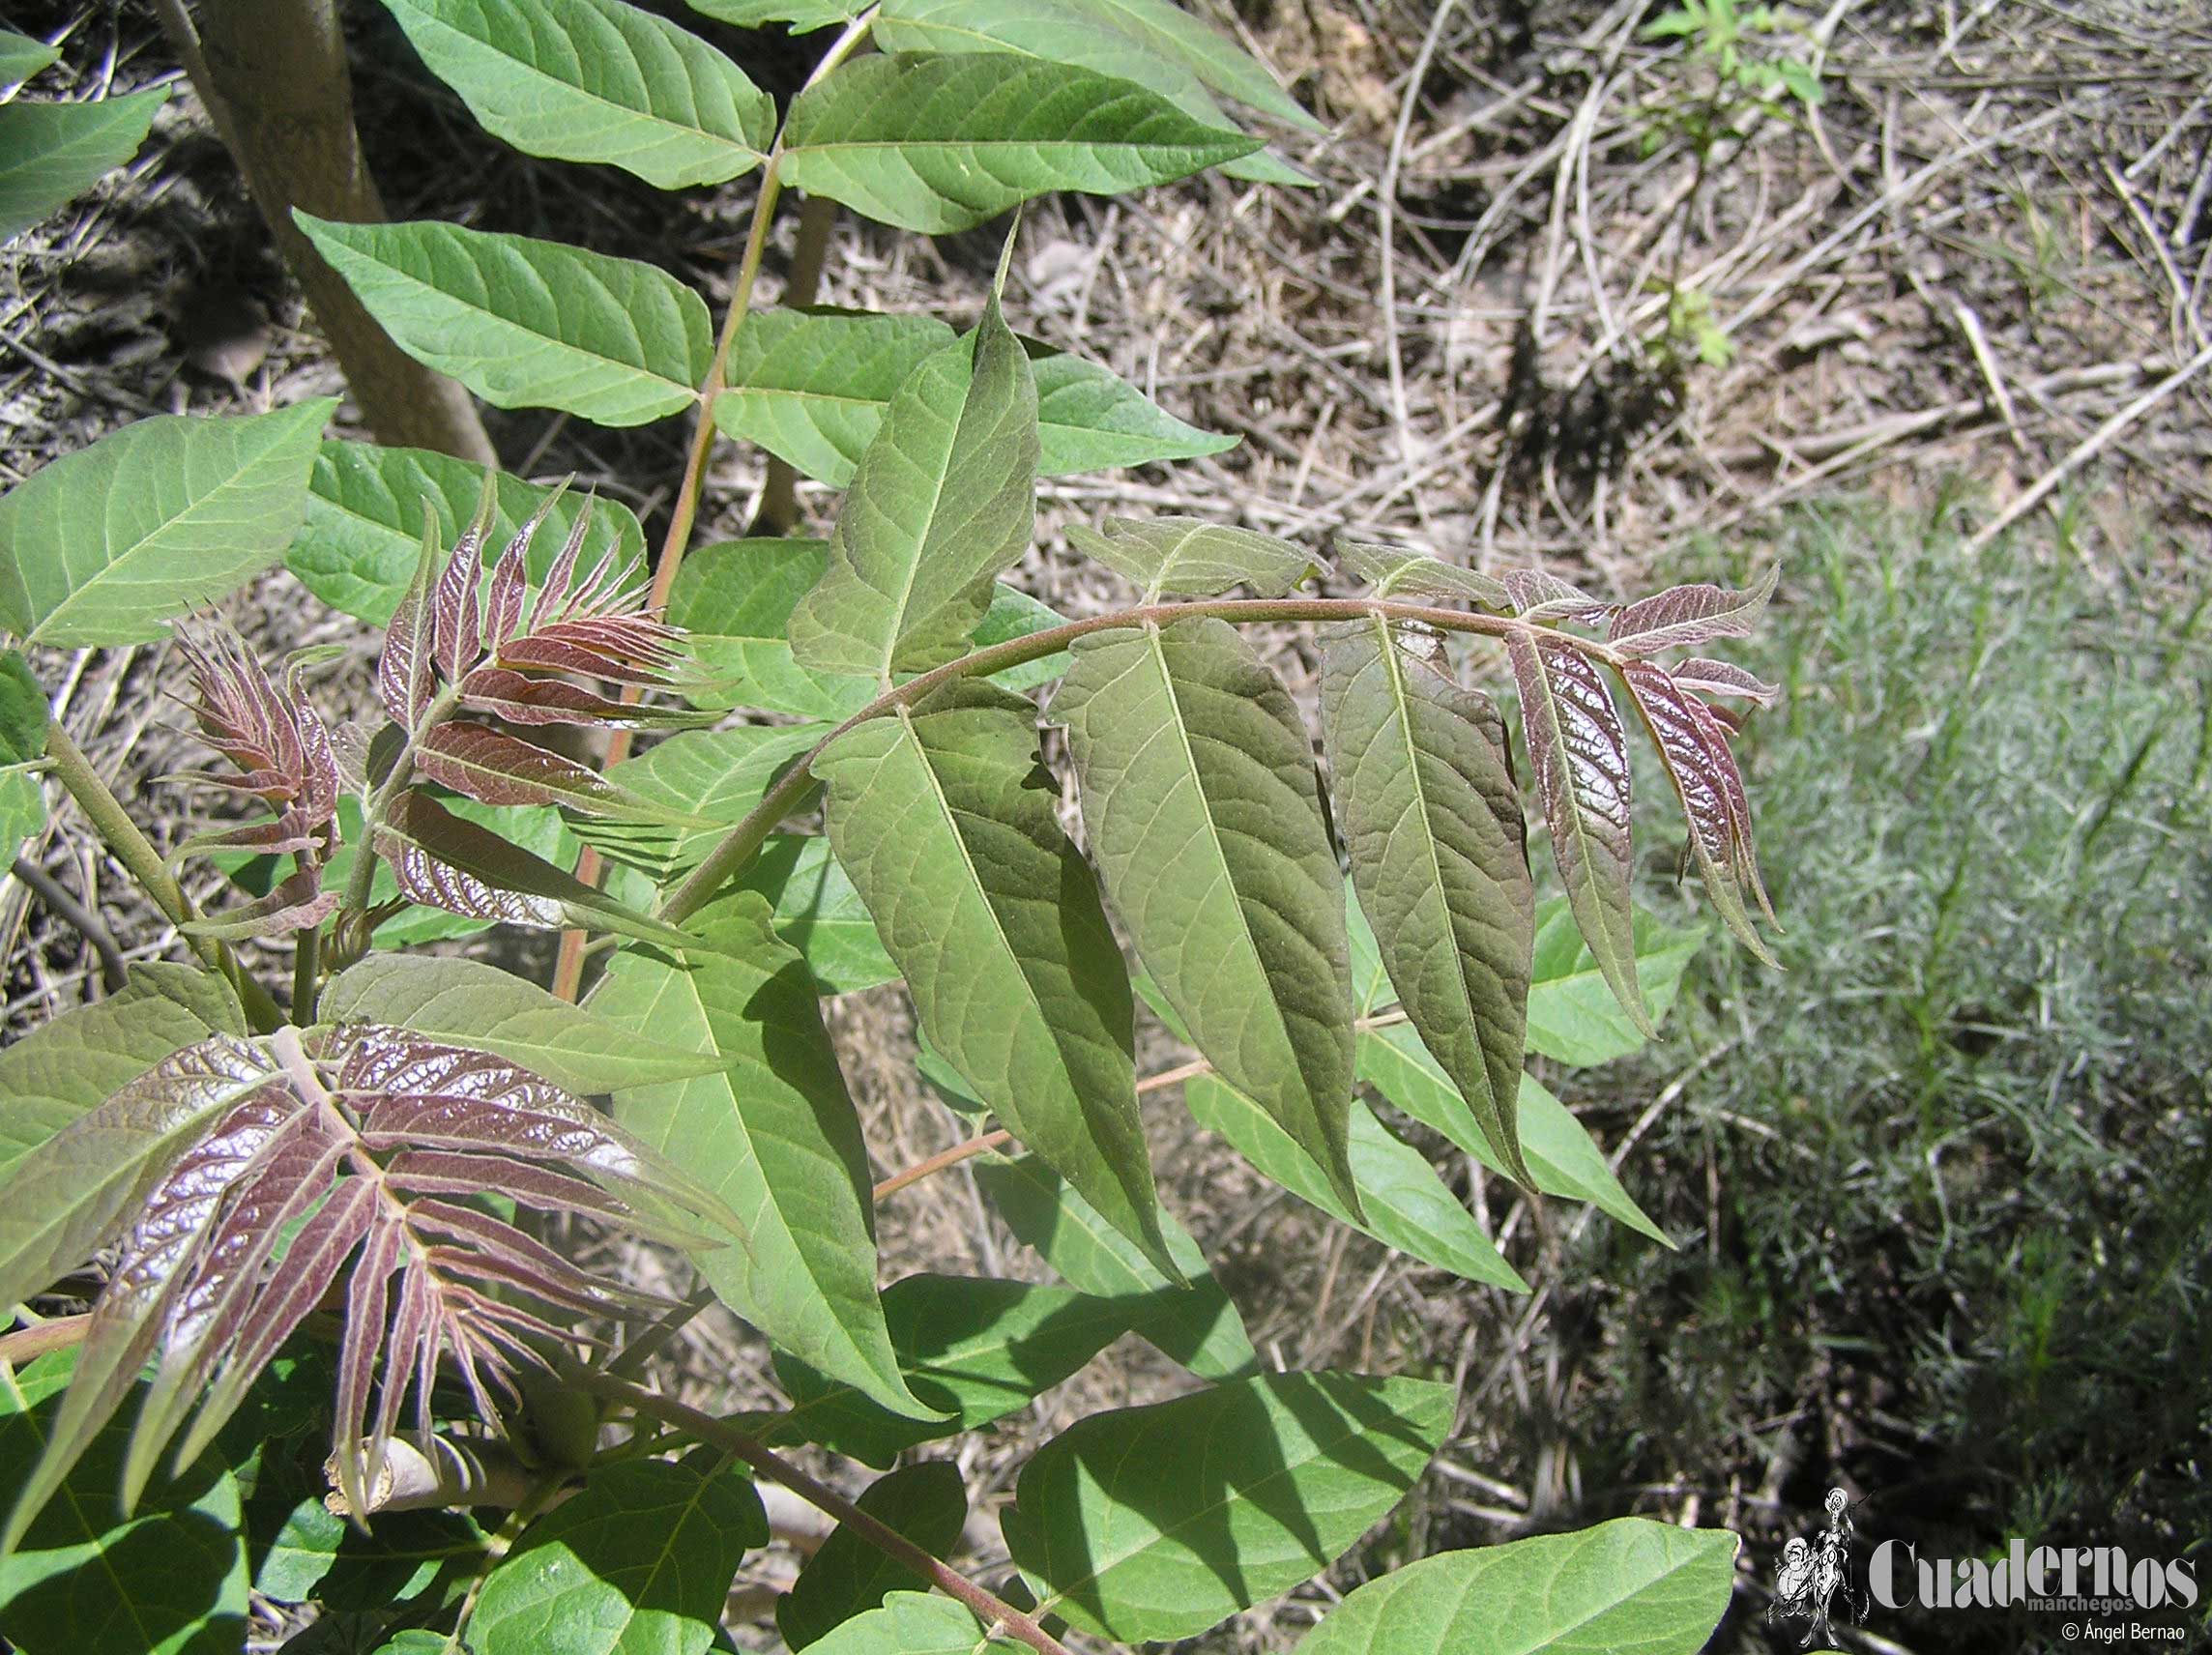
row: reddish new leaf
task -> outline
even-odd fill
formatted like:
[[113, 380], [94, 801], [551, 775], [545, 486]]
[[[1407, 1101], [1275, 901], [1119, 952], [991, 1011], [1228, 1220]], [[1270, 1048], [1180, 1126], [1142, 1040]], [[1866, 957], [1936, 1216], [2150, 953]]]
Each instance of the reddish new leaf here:
[[1595, 624], [1602, 622], [1613, 607], [1583, 593], [1569, 583], [1541, 569], [1518, 568], [1502, 571], [1499, 579], [1520, 618], [1544, 624], [1560, 619]]
[[429, 702], [435, 681], [431, 600], [438, 550], [437, 520], [426, 501], [424, 531], [417, 570], [388, 625], [378, 667], [378, 694], [388, 715], [404, 730], [414, 731]]
[[1535, 790], [1551, 832], [1555, 857], [1576, 923], [1609, 985], [1632, 1021], [1648, 1035], [1651, 1031], [1636, 977], [1631, 893], [1631, 778], [1624, 732], [1604, 682], [1588, 659], [1567, 643], [1517, 633], [1507, 638], [1508, 656], [1518, 686]]
[[1694, 657], [1679, 663], [1672, 669], [1672, 676], [1678, 686], [1686, 691], [1706, 695], [1726, 695], [1746, 698], [1760, 705], [1769, 705], [1780, 695], [1780, 686], [1765, 682], [1747, 671], [1727, 662]]
[[486, 470], [476, 517], [459, 537], [432, 590], [429, 610], [432, 661], [446, 682], [455, 682], [482, 653], [480, 595], [483, 547], [489, 533], [495, 503], [494, 474]]
[[457, 793], [491, 805], [555, 805], [596, 816], [680, 826], [713, 827], [652, 801], [560, 754], [480, 723], [456, 722], [438, 726], [417, 746], [415, 764], [421, 774]]
[[487, 713], [520, 725], [559, 724], [634, 730], [705, 726], [715, 721], [720, 714], [614, 700], [562, 680], [534, 678], [508, 668], [487, 665], [469, 672], [460, 683], [461, 704], [466, 710]]
[[1642, 657], [1674, 648], [1699, 646], [1717, 638], [1749, 635], [1775, 587], [1778, 571], [1771, 567], [1762, 581], [1745, 592], [1733, 592], [1704, 583], [1677, 586], [1627, 606], [1615, 617], [1609, 631], [1609, 642], [1619, 654]]
[[1765, 964], [1777, 963], [1752, 926], [1744, 905], [1742, 872], [1749, 855], [1747, 819], [1739, 822], [1731, 798], [1731, 784], [1740, 797], [1741, 785], [1724, 742], [1709, 740], [1694, 698], [1681, 691], [1663, 669], [1648, 661], [1629, 661], [1622, 674], [1682, 803], [1692, 850], [1712, 904], [1732, 932]]
[[271, 937], [318, 927], [342, 906], [342, 892], [323, 889], [319, 868], [311, 863], [259, 898], [188, 922], [184, 928], [189, 934], [232, 941]]

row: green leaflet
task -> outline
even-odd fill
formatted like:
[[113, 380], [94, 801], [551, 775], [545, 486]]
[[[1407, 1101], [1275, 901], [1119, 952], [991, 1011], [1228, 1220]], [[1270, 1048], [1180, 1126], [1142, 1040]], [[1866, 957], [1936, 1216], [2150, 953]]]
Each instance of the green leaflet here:
[[[1626, 1055], [1644, 1044], [1644, 1035], [1622, 1009], [1562, 899], [1551, 899], [1539, 909], [1527, 1032], [1528, 1048], [1572, 1065], [1588, 1066]], [[1685, 967], [1706, 939], [1705, 927], [1674, 930], [1640, 909], [1634, 914], [1631, 926], [1637, 975], [1647, 1019], [1654, 1026], [1664, 1020], [1676, 998]]]
[[1458, 1398], [1449, 1384], [1337, 1373], [1299, 1373], [1234, 1380], [1167, 1403], [1091, 1415], [1049, 1442], [1024, 1467], [1002, 1524], [1013, 1558], [1040, 1590], [1040, 1611], [1057, 1612], [1083, 1629], [1126, 1642], [1193, 1637], [1245, 1607], [1283, 1592], [1326, 1567], [1399, 1501], [1450, 1433]]
[[713, 353], [709, 313], [698, 295], [656, 267], [527, 237], [480, 232], [432, 221], [371, 225], [329, 222], [296, 211], [298, 223], [398, 345], [418, 360], [455, 378], [498, 408], [553, 407], [600, 425], [641, 424], [691, 406]]
[[1058, 788], [1038, 761], [1033, 709], [1017, 695], [983, 684], [954, 680], [911, 709], [862, 724], [832, 743], [814, 768], [828, 789], [826, 822], [832, 848], [876, 919], [886, 947], [909, 984], [923, 1035], [970, 1082], [1020, 1140], [1069, 1181], [1162, 1269], [1172, 1269], [1134, 1093], [1133, 1009], [1126, 973], [1088, 867], [1058, 826]]
[[[12, 1553], [0, 1558], [0, 1634], [30, 1655], [64, 1649], [74, 1655], [208, 1655], [241, 1646], [248, 1617], [248, 1567], [239, 1482], [218, 1452], [209, 1452], [174, 1481], [156, 1481], [129, 1519], [118, 1516], [115, 1495], [131, 1426], [121, 1415], [108, 1421], [64, 1484], [65, 1496], [48, 1502]], [[0, 1366], [0, 1512], [11, 1509], [40, 1457], [73, 1370], [75, 1351], [49, 1353], [16, 1373]]]
[[1325, 1213], [1412, 1257], [1470, 1280], [1524, 1292], [1528, 1285], [1504, 1259], [1422, 1155], [1388, 1132], [1362, 1102], [1353, 1101], [1350, 1122], [1350, 1158], [1366, 1205], [1357, 1218], [1338, 1199], [1319, 1166], [1250, 1099], [1213, 1074], [1195, 1076], [1185, 1084], [1186, 1100], [1195, 1119], [1224, 1137], [1262, 1173]]
[[1509, 613], [1513, 604], [1503, 584], [1483, 574], [1407, 549], [1338, 539], [1335, 549], [1343, 571], [1370, 584], [1376, 596], [1438, 598], [1456, 604], [1473, 603]]
[[737, 887], [757, 891], [771, 902], [777, 936], [801, 954], [822, 994], [849, 994], [896, 980], [900, 971], [885, 950], [874, 922], [849, 876], [835, 860], [826, 837], [772, 834], [737, 881]]
[[1387, 622], [1376, 616], [1331, 632], [1324, 652], [1321, 702], [1334, 804], [1362, 915], [1372, 922], [1381, 960], [1430, 1052], [1438, 1057], [1516, 1180], [1530, 1181], [1517, 1138], [1515, 1102], [1521, 1072], [1533, 941], [1533, 891], [1526, 852], [1520, 794], [1507, 763], [1505, 727], [1488, 697], [1463, 689], [1400, 648]]
[[303, 519], [321, 427], [336, 407], [336, 398], [320, 398], [262, 416], [163, 416], [137, 421], [46, 466], [0, 499], [0, 622], [27, 642], [63, 647], [108, 646], [151, 641], [165, 636], [163, 623], [228, 594], [279, 559]]
[[[776, 1623], [790, 1651], [804, 1649], [853, 1618], [876, 1610], [894, 1591], [924, 1592], [931, 1583], [851, 1530], [840, 1525], [806, 1563], [792, 1587], [776, 1604]], [[959, 1466], [950, 1461], [931, 1461], [905, 1467], [876, 1481], [858, 1498], [858, 1507], [936, 1556], [949, 1555], [959, 1543], [967, 1515], [966, 1488]]]
[[1602, 1655], [1632, 1650], [1638, 1655], [1694, 1655], [1704, 1647], [1731, 1600], [1739, 1540], [1728, 1530], [1687, 1528], [1626, 1517], [1570, 1533], [1543, 1535], [1497, 1546], [1438, 1553], [1375, 1579], [1349, 1595], [1296, 1648], [1299, 1655]]
[[182, 1150], [194, 1142], [219, 1115], [269, 1080], [269, 1071], [258, 1064], [226, 1060], [222, 1072], [190, 1089], [173, 1088], [157, 1101], [104, 1102], [70, 1122], [71, 1129], [37, 1145], [15, 1161], [0, 1209], [0, 1302], [12, 1306], [35, 1294], [85, 1260], [127, 1223]]
[[[68, 104], [15, 100], [0, 107], [0, 242], [36, 224], [137, 153], [169, 90], [162, 88]], [[19, 53], [14, 74], [21, 75], [25, 60]]]
[[[286, 566], [319, 599], [346, 613], [382, 626], [390, 621], [420, 561], [425, 501], [434, 509], [438, 544], [451, 546], [476, 514], [482, 484], [482, 468], [434, 451], [326, 438], [314, 462], [306, 523], [286, 554]], [[579, 578], [611, 555], [620, 568], [643, 558], [643, 532], [630, 508], [617, 501], [569, 493], [551, 503], [528, 554], [527, 569], [534, 585], [548, 572], [577, 516], [589, 508], [592, 519], [576, 567]], [[495, 475], [494, 514], [488, 544], [494, 553], [544, 501], [544, 491], [504, 472]]]
[[479, 1655], [703, 1655], [713, 1640], [733, 1580], [746, 1550], [768, 1544], [771, 1532], [758, 1495], [741, 1471], [706, 1472], [692, 1463], [647, 1459], [598, 1468], [577, 1495], [530, 1524], [513, 1550], [488, 1573], [469, 1625], [469, 1646]]
[[697, 918], [708, 946], [680, 963], [662, 953], [624, 949], [589, 1000], [590, 1010], [655, 1039], [712, 1047], [729, 1067], [696, 1079], [617, 1090], [612, 1103], [616, 1120], [721, 1198], [746, 1224], [752, 1250], [731, 1247], [703, 1255], [696, 1263], [719, 1296], [776, 1344], [901, 1415], [934, 1417], [900, 1377], [878, 1299], [869, 1176], [859, 1126], [820, 1015], [813, 983], [796, 953], [773, 936], [766, 902], [751, 891], [717, 898]]
[[657, 884], [696, 865], [737, 823], [759, 804], [779, 775], [828, 732], [824, 725], [742, 726], [728, 730], [683, 732], [657, 743], [643, 756], [620, 762], [605, 772], [606, 779], [644, 800], [701, 823], [676, 828], [602, 820], [571, 820], [571, 830], [581, 839], [647, 872]]
[[[882, 50], [896, 52], [1013, 52], [1071, 65], [1135, 83], [1158, 94], [1209, 131], [1235, 128], [1197, 75], [1179, 62], [1060, 0], [890, 0], [879, 13], [871, 34]], [[1310, 178], [1264, 151], [1222, 164], [1226, 175], [1266, 182], [1306, 185]]]
[[[704, 547], [687, 557], [671, 593], [668, 618], [690, 634], [685, 641], [698, 666], [697, 681], [681, 686], [694, 706], [713, 709], [745, 707], [837, 722], [867, 706], [879, 686], [866, 677], [814, 671], [796, 663], [789, 639], [791, 613], [830, 566], [827, 542], [762, 538]], [[1002, 581], [992, 591], [989, 606], [968, 640], [976, 650], [1063, 624], [1062, 616]], [[1067, 658], [1063, 652], [993, 674], [990, 682], [1017, 690], [1051, 681], [1064, 672]]]
[[[1535, 1187], [1542, 1192], [1590, 1203], [1621, 1224], [1672, 1248], [1674, 1244], [1623, 1190], [1600, 1148], [1571, 1112], [1532, 1076], [1523, 1075], [1519, 1090], [1521, 1146]], [[1359, 1075], [1392, 1104], [1440, 1132], [1494, 1171], [1504, 1174], [1504, 1166], [1468, 1106], [1409, 1024], [1360, 1031], [1358, 1039]]]
[[979, 1428], [1024, 1406], [1076, 1373], [1122, 1333], [1144, 1324], [1165, 1296], [1187, 1291], [1164, 1285], [1155, 1292], [1108, 1299], [1019, 1281], [925, 1275], [908, 1276], [884, 1291], [884, 1313], [894, 1350], [916, 1395], [949, 1415], [935, 1424], [893, 1416], [857, 1393], [784, 1356], [776, 1359], [777, 1374], [793, 1401], [792, 1408], [761, 1433], [768, 1443], [809, 1442], [883, 1466], [918, 1442]]
[[56, 61], [59, 55], [58, 48], [11, 30], [0, 29], [0, 92], [17, 86]]
[[773, 102], [729, 59], [683, 27], [618, 0], [384, 0], [428, 68], [457, 93], [487, 131], [532, 156], [615, 165], [665, 190], [727, 181], [760, 164], [775, 125]]
[[1130, 82], [1043, 59], [1000, 52], [948, 56], [876, 55], [849, 61], [794, 102], [785, 133], [784, 182], [833, 198], [881, 222], [927, 234], [946, 234], [974, 227], [1033, 196], [1063, 189], [1107, 195], [1179, 178], [1260, 149], [1260, 140], [1199, 123], [1167, 101]]
[[1156, 602], [1163, 594], [1210, 597], [1243, 585], [1263, 596], [1282, 596], [1307, 578], [1318, 566], [1310, 553], [1289, 541], [1251, 531], [1193, 518], [1173, 516], [1143, 520], [1107, 518], [1103, 534], [1076, 524], [1066, 530], [1072, 546], [1141, 587], [1145, 604]]
[[946, 1597], [893, 1591], [881, 1607], [841, 1625], [811, 1647], [815, 1655], [974, 1655], [986, 1637], [986, 1630], [968, 1608]]
[[791, 616], [790, 640], [795, 658], [806, 667], [868, 677], [887, 687], [899, 670], [921, 670], [953, 658], [988, 607], [991, 577], [1019, 560], [1032, 538], [1037, 456], [1036, 389], [1026, 355], [1003, 321], [995, 294], [974, 337], [943, 348], [912, 374], [892, 401], [855, 476], [830, 541], [829, 568]]
[[1252, 1372], [1258, 1360], [1237, 1309], [1212, 1274], [1200, 1248], [1172, 1214], [1162, 1210], [1162, 1226], [1171, 1258], [1189, 1287], [1177, 1287], [1059, 1176], [1032, 1155], [1015, 1158], [981, 1157], [974, 1163], [975, 1177], [986, 1199], [1018, 1239], [1030, 1246], [1071, 1287], [1097, 1297], [1123, 1300], [1142, 1295], [1152, 1307], [1135, 1317], [1133, 1327], [1143, 1338], [1201, 1378], [1217, 1380]]
[[[893, 395], [923, 361], [957, 338], [951, 327], [932, 317], [822, 309], [759, 311], [747, 317], [732, 351], [727, 389], [714, 401], [714, 419], [725, 434], [765, 447], [804, 475], [842, 488], [849, 483]], [[1238, 439], [1208, 434], [1171, 416], [1120, 377], [1098, 364], [1023, 338], [1038, 389], [1039, 474], [1052, 476], [1223, 451]]]
[[1067, 0], [1072, 10], [1134, 40], [1156, 57], [1185, 68], [1211, 90], [1310, 132], [1325, 131], [1324, 125], [1281, 89], [1268, 70], [1234, 44], [1227, 36], [1170, 0]]
[[1325, 1172], [1344, 1206], [1356, 1214], [1360, 1203], [1347, 1150], [1353, 1066], [1350, 968], [1341, 877], [1324, 822], [1307, 734], [1282, 682], [1232, 628], [1213, 618], [1189, 618], [1161, 628], [1118, 628], [1084, 636], [1051, 715], [1067, 726], [1091, 853], [1141, 959], [1190, 1031], [1193, 1043], [1237, 1089], [1255, 1099]]
[[339, 973], [327, 988], [318, 1007], [326, 1022], [364, 1021], [402, 1027], [448, 1044], [495, 1053], [575, 1093], [586, 1095], [716, 1072], [725, 1062], [705, 1041], [689, 1047], [664, 1031], [645, 1044], [628, 1029], [557, 998], [524, 977], [475, 960], [376, 952]]
[[48, 819], [44, 791], [37, 776], [26, 768], [44, 757], [50, 718], [45, 693], [26, 660], [16, 650], [0, 651], [0, 861], [12, 862], [25, 841], [42, 832]]
[[82, 1006], [38, 1028], [0, 1052], [0, 1184], [4, 1184], [15, 1164], [52, 1135], [176, 1051], [218, 1031], [243, 1036], [247, 1029], [234, 990], [220, 975], [192, 967], [160, 963], [132, 965], [124, 990], [108, 999]]

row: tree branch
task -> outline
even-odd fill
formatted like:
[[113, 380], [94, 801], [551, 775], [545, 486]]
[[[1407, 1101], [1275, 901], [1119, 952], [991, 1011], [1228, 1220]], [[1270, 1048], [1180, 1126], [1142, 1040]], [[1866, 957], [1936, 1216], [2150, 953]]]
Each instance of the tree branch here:
[[1069, 1651], [1033, 1618], [967, 1579], [904, 1535], [872, 1517], [729, 1423], [613, 1375], [577, 1370], [569, 1377], [575, 1384], [661, 1422], [679, 1427], [700, 1441], [726, 1450], [763, 1475], [784, 1486], [975, 1612], [990, 1627], [1015, 1639], [1043, 1655], [1070, 1655]]

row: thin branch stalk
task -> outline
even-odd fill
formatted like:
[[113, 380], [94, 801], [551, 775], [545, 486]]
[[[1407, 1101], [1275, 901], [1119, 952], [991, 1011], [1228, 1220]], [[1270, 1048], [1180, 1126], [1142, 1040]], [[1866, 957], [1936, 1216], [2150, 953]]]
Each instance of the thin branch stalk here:
[[989, 675], [1059, 653], [1078, 638], [1103, 630], [1141, 625], [1163, 625], [1189, 617], [1210, 617], [1234, 624], [1346, 621], [1369, 616], [1428, 625], [1439, 630], [1500, 637], [1528, 633], [1562, 642], [1606, 665], [1617, 665], [1616, 656], [1602, 644], [1513, 618], [1369, 597], [1346, 598], [1227, 599], [1151, 604], [1069, 623], [990, 647], [891, 687], [830, 731], [717, 844], [701, 864], [660, 903], [658, 917], [679, 924], [704, 908], [727, 881], [744, 868], [778, 823], [800, 807], [815, 787], [809, 769], [831, 741], [861, 723], [917, 702], [941, 684], [961, 678]]
[[698, 1440], [725, 1450], [763, 1475], [780, 1484], [974, 1611], [986, 1625], [1044, 1655], [1070, 1655], [1069, 1650], [1031, 1616], [979, 1586], [896, 1530], [858, 1507], [729, 1423], [627, 1380], [606, 1374], [578, 1371], [570, 1376], [575, 1384], [641, 1414], [685, 1431]]
[[198, 935], [189, 928], [197, 915], [189, 900], [157, 850], [132, 820], [58, 719], [49, 724], [46, 751], [53, 763], [52, 771], [83, 811], [98, 833], [201, 960], [232, 983], [251, 1023], [259, 1030], [272, 1030], [283, 1022], [282, 1013], [264, 988], [242, 969], [230, 949], [221, 941]]

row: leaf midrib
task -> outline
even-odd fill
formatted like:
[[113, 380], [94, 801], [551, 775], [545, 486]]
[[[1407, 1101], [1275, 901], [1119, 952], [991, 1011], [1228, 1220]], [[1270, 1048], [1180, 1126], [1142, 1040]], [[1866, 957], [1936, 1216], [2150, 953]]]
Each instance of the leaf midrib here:
[[[643, 110], [549, 72], [535, 63], [520, 57], [495, 42], [457, 27], [444, 18], [411, 7], [427, 26], [477, 46], [590, 103], [674, 133], [706, 140], [720, 147], [741, 152], [758, 165], [766, 157], [745, 140], [726, 136], [702, 127], [673, 121], [649, 108]], [[626, 33], [624, 43], [643, 77], [646, 67], [637, 60], [635, 48]], [[683, 65], [683, 77], [696, 90], [689, 62]], [[543, 121], [546, 116], [541, 112], [529, 118]], [[579, 58], [588, 55], [579, 47]]]

